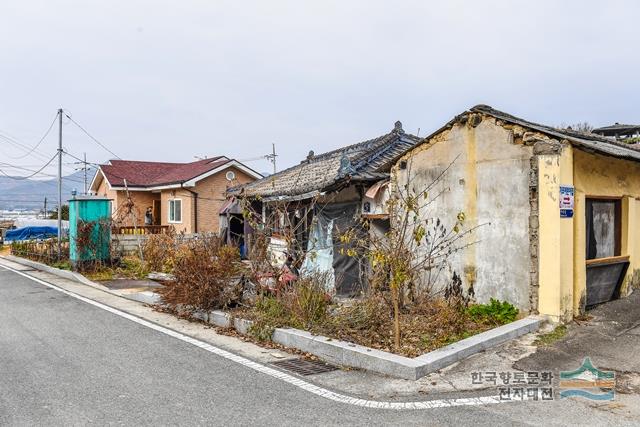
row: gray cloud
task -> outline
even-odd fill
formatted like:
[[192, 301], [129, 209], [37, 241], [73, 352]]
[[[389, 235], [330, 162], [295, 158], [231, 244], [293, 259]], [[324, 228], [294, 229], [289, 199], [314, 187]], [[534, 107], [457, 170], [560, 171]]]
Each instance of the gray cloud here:
[[[635, 104], [640, 95], [637, 21], [640, 16], [640, 4], [632, 1], [499, 1], [472, 2], [380, 1], [242, 1], [23, 1], [0, 4], [0, 129], [31, 145], [40, 137], [60, 105], [95, 136], [124, 158], [187, 161], [198, 155], [227, 155], [242, 159], [268, 153], [271, 143], [276, 142], [282, 167], [297, 163], [312, 148], [316, 153], [386, 133], [399, 118], [409, 132], [430, 133], [460, 111], [482, 102], [532, 120], [552, 124], [588, 121], [598, 126], [614, 122], [640, 122]], [[86, 151], [90, 160], [102, 161], [110, 157], [69, 123], [65, 127], [65, 146], [76, 155]], [[41, 150], [53, 154], [56, 140], [52, 133]], [[0, 154], [20, 154], [14, 148], [0, 142]], [[266, 161], [249, 163], [261, 172], [270, 168]], [[39, 163], [33, 159], [23, 159], [24, 164]]]

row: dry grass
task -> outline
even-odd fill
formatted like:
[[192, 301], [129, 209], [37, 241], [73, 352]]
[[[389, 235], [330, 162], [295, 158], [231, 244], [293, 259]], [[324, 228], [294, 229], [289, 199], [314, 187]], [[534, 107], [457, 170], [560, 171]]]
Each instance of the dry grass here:
[[414, 357], [471, 336], [512, 320], [497, 316], [492, 313], [481, 316], [475, 314], [479, 308], [486, 310], [492, 304], [467, 306], [461, 305], [452, 305], [442, 298], [420, 298], [403, 310], [399, 318], [402, 334], [400, 347], [395, 349], [393, 312], [389, 308], [388, 301], [379, 293], [348, 304], [339, 305], [329, 301], [322, 287], [301, 281], [290, 287], [288, 291], [278, 295], [261, 295], [254, 307], [238, 309], [233, 315], [249, 318], [255, 322], [250, 331], [254, 338], [268, 341], [275, 327], [290, 327], [307, 330], [314, 333], [410, 357]]
[[490, 324], [472, 319], [466, 310], [449, 306], [443, 299], [434, 299], [409, 307], [401, 313], [399, 318], [401, 331], [400, 347], [396, 349], [394, 343], [394, 329], [393, 318], [384, 301], [379, 298], [373, 297], [357, 302], [350, 307], [337, 307], [335, 315], [331, 317], [330, 321], [316, 327], [313, 332], [370, 347], [411, 357], [415, 357], [427, 352], [490, 329]]

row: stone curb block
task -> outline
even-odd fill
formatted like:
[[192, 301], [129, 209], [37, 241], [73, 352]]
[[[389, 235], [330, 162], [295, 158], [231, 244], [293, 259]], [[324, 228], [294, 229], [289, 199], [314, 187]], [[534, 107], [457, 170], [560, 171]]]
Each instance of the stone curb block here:
[[[279, 344], [313, 354], [331, 363], [362, 369], [405, 379], [416, 380], [430, 373], [434, 372], [477, 353], [528, 333], [536, 331], [544, 321], [541, 317], [531, 316], [476, 335], [415, 358], [410, 358], [355, 344], [318, 335], [314, 335], [306, 331], [289, 328], [278, 328], [273, 332], [272, 341]], [[208, 322], [221, 327], [229, 327], [233, 324], [234, 328], [241, 334], [246, 334], [253, 322], [243, 319], [235, 318], [219, 310], [208, 312]], [[197, 318], [203, 319], [205, 315], [199, 314]]]

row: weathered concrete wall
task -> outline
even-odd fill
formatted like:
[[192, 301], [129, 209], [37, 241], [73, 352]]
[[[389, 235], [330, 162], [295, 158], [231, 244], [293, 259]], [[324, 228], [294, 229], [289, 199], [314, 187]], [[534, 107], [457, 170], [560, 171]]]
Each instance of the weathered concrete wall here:
[[[464, 229], [478, 228], [456, 246], [477, 242], [450, 256], [451, 269], [459, 274], [467, 288], [473, 288], [476, 298], [480, 302], [486, 302], [491, 298], [506, 300], [526, 311], [531, 310], [530, 293], [530, 242], [529, 235], [530, 207], [529, 190], [532, 148], [522, 143], [522, 139], [514, 140], [512, 131], [496, 124], [493, 118], [457, 124], [433, 137], [429, 143], [421, 145], [408, 154], [395, 165], [393, 173], [396, 183], [402, 186], [408, 183], [418, 191], [430, 185], [448, 168], [440, 180], [429, 193], [429, 198], [435, 198], [429, 206], [421, 211], [421, 218], [438, 218], [450, 228], [455, 224], [457, 214], [464, 211], [466, 218]], [[451, 277], [450, 273], [444, 273], [436, 286], [441, 288]], [[407, 160], [407, 169], [400, 169], [402, 160]]]

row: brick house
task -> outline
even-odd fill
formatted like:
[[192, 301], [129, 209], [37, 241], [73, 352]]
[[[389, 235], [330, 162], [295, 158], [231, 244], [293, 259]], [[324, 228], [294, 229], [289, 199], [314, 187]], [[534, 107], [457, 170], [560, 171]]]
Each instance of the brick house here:
[[234, 159], [221, 156], [186, 163], [176, 163], [121, 160], [111, 160], [106, 164], [100, 166], [90, 186], [90, 191], [95, 194], [112, 198], [112, 213], [115, 225], [120, 227], [145, 226], [145, 213], [148, 208], [152, 208], [152, 226], [156, 228], [160, 226], [173, 226], [177, 232], [193, 233], [204, 232], [213, 232], [218, 233], [220, 228], [219, 213], [225, 202], [225, 193], [228, 188], [252, 182], [262, 176], [250, 168]]

